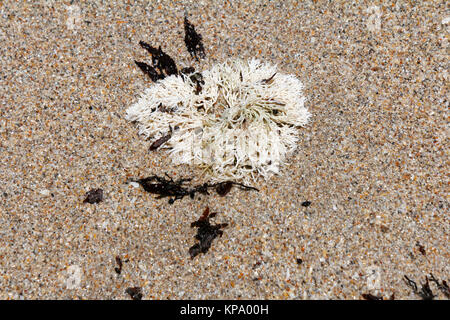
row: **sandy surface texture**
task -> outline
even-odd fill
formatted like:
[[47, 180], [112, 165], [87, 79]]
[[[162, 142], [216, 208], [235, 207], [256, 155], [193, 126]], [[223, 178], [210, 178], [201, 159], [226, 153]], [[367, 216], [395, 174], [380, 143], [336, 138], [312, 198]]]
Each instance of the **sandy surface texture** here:
[[[360, 299], [367, 293], [387, 299], [421, 299], [406, 282], [404, 276], [416, 282], [419, 290], [429, 274], [448, 283], [450, 271], [449, 184], [448, 85], [450, 13], [447, 1], [402, 2], [330, 1], [150, 1], [91, 2], [67, 1], [0, 1], [0, 299], [131, 299], [125, 289], [140, 286], [143, 299]], [[159, 199], [126, 180], [167, 173], [175, 178], [194, 177], [193, 183], [204, 182], [198, 169], [188, 166], [173, 166], [164, 151], [148, 151], [151, 142], [139, 136], [137, 126], [124, 118], [127, 109], [152, 82], [136, 67], [134, 60], [151, 62], [150, 56], [139, 45], [140, 40], [162, 47], [182, 68], [192, 65], [200, 71], [230, 57], [255, 58], [275, 64], [283, 73], [293, 74], [305, 84], [306, 108], [313, 114], [307, 126], [300, 130], [300, 144], [278, 176], [254, 183], [260, 192], [233, 189], [224, 197], [199, 195], [193, 200], [187, 197], [170, 205], [166, 199]], [[214, 239], [208, 252], [191, 259], [188, 249], [196, 243], [196, 228], [191, 227], [207, 207], [217, 214], [210, 223], [227, 223], [222, 236]], [[184, 43], [183, 19], [186, 12], [202, 37], [207, 57], [198, 62], [191, 58]], [[96, 204], [82, 203], [88, 190], [102, 188], [104, 200]], [[445, 292], [433, 282], [428, 283], [436, 299], [446, 299]], [[123, 262], [119, 275], [116, 256]]]

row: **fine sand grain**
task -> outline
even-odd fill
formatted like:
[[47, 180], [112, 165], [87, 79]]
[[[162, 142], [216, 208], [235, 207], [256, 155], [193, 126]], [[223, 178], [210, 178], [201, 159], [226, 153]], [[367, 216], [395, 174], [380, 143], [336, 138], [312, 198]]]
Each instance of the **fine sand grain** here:
[[[368, 293], [388, 299], [420, 299], [404, 281], [404, 274], [420, 286], [429, 274], [448, 282], [450, 271], [449, 228], [448, 71], [449, 7], [446, 1], [393, 2], [345, 1], [266, 1], [119, 1], [110, 3], [69, 1], [1, 1], [0, 12], [0, 299], [130, 299], [127, 288], [141, 287], [142, 299], [360, 299]], [[260, 192], [233, 189], [223, 198], [214, 193], [209, 196], [186, 197], [170, 205], [165, 198], [159, 200], [128, 179], [167, 173], [175, 178], [194, 177], [193, 183], [202, 183], [201, 171], [191, 166], [173, 166], [163, 150], [148, 152], [151, 143], [138, 135], [138, 127], [124, 118], [126, 110], [151, 83], [133, 61], [151, 61], [149, 54], [138, 45], [140, 40], [163, 48], [181, 68], [193, 65], [200, 71], [231, 57], [255, 58], [275, 64], [286, 74], [293, 74], [305, 84], [306, 108], [313, 114], [307, 126], [300, 130], [300, 144], [278, 176], [253, 184]], [[189, 250], [196, 242], [197, 228], [190, 228], [208, 206], [216, 214], [211, 224], [227, 223], [222, 236], [214, 239], [208, 252], [190, 259]], [[185, 12], [203, 38], [206, 56], [198, 62], [191, 58], [184, 43], [183, 21]], [[102, 188], [103, 200], [97, 203], [83, 203], [87, 191]], [[438, 300], [447, 298], [433, 283], [429, 283]], [[117, 255], [123, 263], [120, 275], [115, 271]]]

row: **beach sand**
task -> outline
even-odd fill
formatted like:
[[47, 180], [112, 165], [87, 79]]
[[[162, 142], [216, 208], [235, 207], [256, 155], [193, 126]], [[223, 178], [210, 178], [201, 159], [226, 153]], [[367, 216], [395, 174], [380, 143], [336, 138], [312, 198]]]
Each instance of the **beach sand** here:
[[[381, 3], [366, 1], [341, 4], [325, 1], [298, 3], [294, 1], [188, 1], [116, 2], [108, 4], [61, 1], [31, 2], [2, 1], [0, 11], [0, 299], [131, 299], [125, 290], [130, 287], [142, 287], [143, 299], [360, 299], [367, 293], [387, 299], [421, 299], [405, 282], [404, 275], [422, 285], [429, 274], [447, 282], [450, 274], [448, 176], [449, 167], [448, 132], [448, 45], [449, 33], [448, 4], [444, 1]], [[172, 165], [165, 150], [149, 151], [150, 142], [139, 136], [137, 125], [125, 120], [126, 109], [153, 83], [137, 67], [133, 61], [151, 61], [149, 54], [138, 45], [141, 40], [161, 49], [173, 57], [179, 68], [193, 65], [199, 71], [232, 57], [255, 58], [278, 65], [281, 72], [294, 75], [304, 83], [305, 107], [313, 114], [307, 126], [299, 130], [300, 143], [278, 176], [254, 182], [259, 192], [234, 189], [223, 198], [215, 194], [179, 200], [172, 204], [128, 183], [127, 179], [167, 173], [175, 178], [190, 177], [201, 184], [201, 170], [194, 167]], [[190, 226], [208, 207], [218, 215], [211, 222], [228, 224], [206, 253], [191, 259], [188, 249], [195, 244], [196, 229]], [[203, 39], [207, 57], [198, 62], [191, 58], [184, 43], [183, 21], [185, 13]], [[83, 203], [87, 191], [101, 187], [105, 200], [96, 204]], [[447, 299], [430, 281], [436, 299]], [[123, 262], [121, 274], [115, 271], [117, 255]]]

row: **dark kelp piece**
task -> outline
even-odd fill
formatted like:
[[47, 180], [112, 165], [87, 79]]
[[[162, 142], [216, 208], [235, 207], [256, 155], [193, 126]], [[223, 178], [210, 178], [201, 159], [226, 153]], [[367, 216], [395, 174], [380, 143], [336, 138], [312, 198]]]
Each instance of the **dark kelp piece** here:
[[178, 71], [174, 60], [168, 55], [162, 51], [161, 46], [159, 48], [155, 48], [148, 44], [142, 41], [139, 42], [141, 47], [147, 50], [152, 56], [152, 61], [153, 67], [143, 62], [139, 62], [135, 60], [136, 65], [155, 82], [159, 80], [163, 79], [167, 76], [178, 74]]
[[202, 87], [205, 83], [204, 79], [203, 81], [203, 76], [201, 73], [197, 72], [191, 74], [189, 78], [194, 83], [195, 93], [197, 95], [202, 91]]
[[434, 299], [435, 296], [431, 289], [429, 285], [429, 281], [427, 277], [425, 279], [425, 283], [423, 284], [420, 292], [419, 293], [423, 300], [430, 300]]
[[195, 238], [200, 241], [189, 249], [189, 253], [192, 259], [196, 256], [201, 253], [206, 253], [211, 246], [213, 240], [218, 236], [223, 236], [223, 231], [219, 230], [228, 226], [227, 223], [212, 225], [209, 223], [210, 218], [214, 217], [217, 213], [210, 213], [209, 207], [207, 207], [200, 218], [196, 222], [191, 223], [191, 227], [198, 227], [197, 234]]
[[362, 298], [366, 300], [383, 300], [383, 297], [380, 296], [376, 296], [369, 293], [365, 293], [367, 294], [362, 294]]
[[217, 184], [216, 188], [216, 192], [221, 196], [225, 196], [228, 192], [229, 193], [232, 188], [233, 184], [232, 182], [228, 181], [225, 182]]
[[419, 251], [422, 255], [426, 256], [426, 252], [425, 247], [418, 242], [417, 241], [416, 246], [417, 246]]
[[153, 67], [143, 62], [139, 62], [135, 60], [136, 65], [147, 75], [148, 75], [153, 82], [155, 82], [159, 80], [164, 78], [164, 75], [161, 74], [157, 72], [157, 70]]
[[168, 141], [171, 137], [171, 134], [168, 134], [158, 139], [154, 142], [152, 144], [149, 148], [149, 150], [153, 151], [157, 149], [163, 144]]
[[143, 296], [142, 292], [142, 288], [140, 287], [130, 287], [125, 290], [125, 291], [128, 295], [129, 294], [132, 300], [141, 300]]
[[197, 95], [202, 91], [202, 87], [205, 83], [202, 73], [198, 72], [195, 72], [195, 68], [193, 67], [188, 67], [181, 69], [181, 70], [179, 74], [185, 77], [182, 78], [184, 79], [189, 78], [194, 85], [195, 94]]
[[162, 73], [164, 72], [166, 76], [178, 74], [178, 72], [175, 61], [167, 54], [161, 50], [161, 46], [157, 49], [146, 43], [142, 41], [138, 42], [141, 46], [141, 47], [147, 50], [152, 56], [152, 62], [154, 67], [158, 69]]
[[305, 201], [300, 204], [304, 207], [309, 207], [311, 204], [311, 202], [309, 201]]
[[435, 296], [432, 291], [429, 285], [429, 281], [427, 277], [426, 276], [426, 281], [422, 286], [420, 291], [418, 290], [417, 285], [414, 281], [410, 279], [405, 275], [404, 276], [404, 280], [406, 284], [412, 288], [413, 292], [419, 296], [424, 300], [430, 300], [434, 299]]
[[121, 274], [123, 264], [121, 258], [118, 256], [116, 256], [115, 258], [116, 264], [117, 262], [118, 267], [115, 267], [115, 271], [117, 274]]
[[179, 73], [181, 75], [186, 75], [186, 76], [194, 73], [195, 72], [195, 68], [191, 66], [192, 67], [186, 67], [181, 69]]
[[99, 188], [97, 189], [93, 189], [86, 193], [86, 197], [83, 203], [88, 203], [92, 204], [101, 202], [103, 199], [103, 190]]
[[185, 42], [187, 49], [191, 56], [196, 58], [198, 61], [198, 57], [203, 58], [205, 58], [205, 53], [202, 41], [202, 36], [195, 31], [195, 27], [188, 21], [187, 16], [185, 16], [184, 21], [185, 38]]
[[141, 179], [133, 180], [129, 180], [129, 182], [137, 182], [148, 192], [159, 195], [157, 199], [168, 197], [170, 197], [169, 204], [173, 204], [177, 200], [183, 199], [186, 195], [193, 199], [194, 199], [196, 192], [205, 195], [209, 195], [208, 188], [214, 188], [219, 195], [223, 196], [228, 193], [233, 185], [237, 185], [241, 190], [254, 190], [259, 191], [258, 189], [235, 182], [229, 181], [212, 184], [205, 183], [191, 188], [183, 187], [183, 183], [192, 179], [180, 179], [175, 181], [166, 174], [167, 179], [156, 175]]
[[435, 283], [439, 290], [448, 298], [450, 298], [450, 288], [445, 280], [442, 280], [442, 284], [435, 278], [433, 274], [430, 274], [430, 278], [429, 280]]
[[273, 82], [272, 81], [274, 77], [277, 73], [275, 72], [272, 76], [266, 79], [263, 79], [261, 82], [265, 84], [269, 84]]
[[187, 195], [189, 195], [189, 190], [182, 186], [183, 182], [191, 180], [192, 179], [180, 179], [175, 181], [166, 174], [168, 180], [163, 177], [160, 177], [156, 175], [141, 179], [135, 180], [131, 180], [131, 182], [136, 182], [140, 184], [147, 192], [160, 195], [156, 198], [158, 199], [166, 197], [173, 197], [169, 201], [170, 204], [173, 204], [175, 200], [181, 199]]
[[152, 143], [152, 144], [149, 148], [150, 151], [153, 151], [157, 149], [163, 144], [168, 141], [172, 137], [172, 133], [173, 131], [171, 126], [169, 125], [170, 130], [168, 134], [163, 136]]
[[228, 193], [229, 193], [233, 185], [239, 186], [241, 190], [252, 190], [259, 191], [258, 189], [253, 187], [247, 186], [243, 184], [231, 181], [226, 181], [224, 182], [217, 183], [211, 186], [214, 187], [215, 187], [216, 191], [220, 196], [224, 196]]

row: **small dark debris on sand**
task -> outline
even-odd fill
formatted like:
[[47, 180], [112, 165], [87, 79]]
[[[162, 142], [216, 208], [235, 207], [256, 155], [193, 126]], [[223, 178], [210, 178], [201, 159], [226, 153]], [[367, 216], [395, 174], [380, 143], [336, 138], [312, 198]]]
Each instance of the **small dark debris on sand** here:
[[417, 241], [416, 246], [417, 246], [419, 251], [422, 255], [426, 256], [426, 252], [425, 247], [418, 242]]
[[118, 256], [116, 256], [115, 259], [118, 266], [119, 267], [115, 267], [115, 271], [117, 274], [121, 274], [123, 264], [121, 258]]
[[185, 42], [187, 49], [191, 56], [191, 57], [195, 57], [196, 60], [198, 60], [198, 57], [203, 58], [205, 58], [205, 52], [204, 47], [202, 41], [202, 36], [195, 31], [195, 29], [194, 25], [189, 22], [187, 16], [185, 16], [184, 21], [185, 38]]
[[404, 276], [404, 280], [407, 285], [412, 288], [413, 292], [424, 300], [433, 300], [436, 296], [432, 291], [429, 285], [429, 281], [428, 277], [425, 277], [425, 282], [421, 287], [420, 291], [419, 291], [416, 283], [405, 275]]
[[150, 151], [153, 151], [157, 149], [163, 144], [169, 140], [172, 136], [173, 129], [169, 124], [169, 128], [170, 130], [167, 135], [165, 135], [153, 142], [151, 146], [149, 148]]
[[129, 294], [132, 300], [141, 300], [143, 296], [142, 292], [142, 288], [140, 287], [130, 287], [125, 290], [126, 293]]
[[380, 296], [376, 296], [369, 293], [365, 293], [367, 294], [362, 294], [362, 298], [366, 300], [383, 300], [383, 297]]
[[164, 78], [164, 75], [157, 72], [157, 70], [153, 67], [143, 62], [141, 62], [134, 60], [135, 64], [140, 68], [143, 73], [150, 77], [150, 79], [154, 82]]
[[83, 203], [88, 203], [93, 204], [101, 202], [103, 199], [103, 190], [99, 188], [97, 189], [93, 189], [86, 193], [85, 197], [86, 197]]
[[[192, 66], [188, 68], [183, 68], [181, 72], [179, 73], [174, 59], [162, 50], [160, 45], [158, 48], [152, 46], [144, 41], [140, 41], [139, 45], [149, 53], [152, 55], [152, 63], [151, 65], [144, 62], [134, 61], [137, 66], [154, 82], [161, 80], [168, 76], [172, 75], [192, 73], [195, 77], [191, 80], [196, 84], [196, 94], [201, 92], [203, 81], [201, 73], [194, 73]], [[195, 27], [188, 20], [185, 15], [184, 24], [185, 38], [184, 38], [187, 49], [191, 56], [198, 61], [198, 57], [205, 58], [205, 52], [202, 40], [202, 36], [195, 31]]]
[[311, 204], [311, 202], [309, 201], [305, 201], [300, 204], [304, 207], [309, 207]]
[[173, 204], [177, 200], [183, 199], [186, 195], [193, 199], [197, 192], [204, 195], [209, 195], [208, 189], [213, 188], [221, 196], [225, 196], [231, 189], [234, 185], [238, 186], [241, 190], [252, 190], [259, 191], [258, 189], [235, 182], [229, 181], [211, 184], [206, 183], [189, 188], [183, 185], [185, 182], [193, 180], [191, 178], [175, 180], [173, 180], [166, 172], [165, 177], [160, 177], [156, 175], [150, 176], [149, 177], [135, 180], [130, 180], [127, 182], [138, 182], [148, 193], [158, 194], [157, 200], [158, 199], [169, 197], [169, 204]]
[[167, 54], [161, 50], [161, 46], [158, 48], [153, 47], [143, 41], [139, 41], [139, 45], [152, 55], [152, 65], [147, 64], [143, 62], [135, 61], [136, 65], [155, 82], [159, 80], [163, 79], [167, 76], [178, 74], [178, 72], [175, 61]]
[[439, 290], [448, 298], [450, 298], [450, 288], [445, 280], [442, 280], [442, 283], [439, 283], [439, 280], [436, 279], [433, 274], [430, 274], [430, 276], [429, 280], [435, 283]]
[[[362, 294], [362, 298], [366, 300], [388, 300], [381, 296], [377, 296], [370, 293], [365, 293], [367, 294]], [[389, 297], [389, 300], [395, 300], [395, 293], [391, 293], [393, 294]]]
[[195, 237], [200, 242], [190, 247], [189, 252], [192, 260], [196, 256], [201, 253], [206, 253], [211, 246], [213, 240], [218, 236], [223, 236], [223, 231], [219, 230], [228, 226], [227, 223], [211, 225], [209, 219], [215, 217], [217, 213], [210, 213], [209, 207], [207, 207], [201, 217], [195, 222], [191, 223], [191, 227], [198, 227], [197, 234]]

